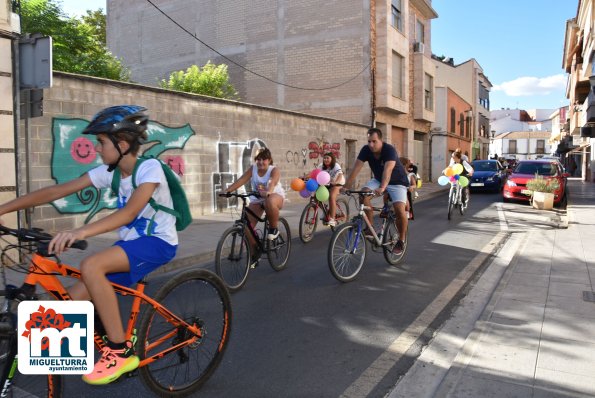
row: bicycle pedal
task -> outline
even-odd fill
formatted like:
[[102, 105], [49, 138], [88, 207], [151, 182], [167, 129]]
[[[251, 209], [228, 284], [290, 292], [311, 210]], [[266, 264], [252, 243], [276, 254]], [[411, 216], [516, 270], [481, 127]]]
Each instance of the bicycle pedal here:
[[[130, 372], [125, 373], [126, 378], [130, 378], [135, 377], [138, 375], [138, 368]], [[121, 378], [119, 378], [115, 381], [117, 381], [121, 380]]]

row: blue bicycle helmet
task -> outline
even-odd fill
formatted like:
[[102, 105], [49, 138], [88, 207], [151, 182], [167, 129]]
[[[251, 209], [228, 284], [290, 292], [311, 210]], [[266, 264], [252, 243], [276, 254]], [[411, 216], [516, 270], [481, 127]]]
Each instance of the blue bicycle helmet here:
[[113, 171], [117, 166], [119, 162], [130, 150], [130, 149], [123, 153], [121, 151], [114, 135], [120, 132], [126, 132], [134, 134], [141, 145], [146, 142], [145, 132], [148, 124], [148, 115], [144, 112], [148, 109], [135, 105], [119, 105], [106, 108], [97, 113], [82, 133], [95, 135], [100, 134], [106, 134], [113, 143], [120, 155], [119, 159], [113, 164], [109, 164], [108, 171]]

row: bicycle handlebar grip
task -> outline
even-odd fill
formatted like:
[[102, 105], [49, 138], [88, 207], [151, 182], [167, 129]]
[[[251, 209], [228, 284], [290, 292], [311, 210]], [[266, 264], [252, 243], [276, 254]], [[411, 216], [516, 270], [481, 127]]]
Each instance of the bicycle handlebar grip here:
[[224, 197], [230, 198], [232, 195], [232, 193], [227, 192], [225, 193], [219, 193], [219, 195], [217, 196]]
[[86, 250], [88, 246], [88, 242], [85, 240], [78, 240], [71, 245], [72, 248], [75, 248], [81, 250]]

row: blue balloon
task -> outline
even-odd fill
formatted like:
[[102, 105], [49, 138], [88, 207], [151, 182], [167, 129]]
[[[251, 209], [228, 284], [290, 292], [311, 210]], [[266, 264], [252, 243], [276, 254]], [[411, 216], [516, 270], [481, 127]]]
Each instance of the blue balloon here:
[[311, 192], [315, 192], [317, 189], [319, 185], [316, 179], [312, 178], [308, 180], [306, 184], [306, 189]]
[[449, 178], [446, 176], [440, 176], [438, 179], [438, 184], [444, 186], [448, 184], [449, 182]]
[[460, 176], [461, 175], [457, 174], [454, 176], [455, 180], [459, 180]]

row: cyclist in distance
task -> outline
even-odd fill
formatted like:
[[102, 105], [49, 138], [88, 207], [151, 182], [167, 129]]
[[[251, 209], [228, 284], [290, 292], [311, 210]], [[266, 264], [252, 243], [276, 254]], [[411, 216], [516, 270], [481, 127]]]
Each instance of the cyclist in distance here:
[[[281, 175], [279, 169], [273, 165], [273, 159], [269, 148], [262, 148], [255, 157], [255, 163], [236, 181], [225, 190], [226, 193], [233, 192], [245, 184], [250, 181], [252, 190], [259, 192], [260, 198], [251, 195], [249, 207], [259, 218], [266, 209], [266, 216], [269, 222], [269, 230], [267, 231], [267, 239], [274, 240], [279, 236], [278, 225], [280, 209], [282, 209], [285, 197], [285, 192], [280, 181]], [[258, 250], [256, 243], [251, 235], [247, 234], [254, 253]], [[257, 221], [249, 214], [248, 216], [253, 227]], [[254, 258], [259, 257], [255, 255]]]
[[[365, 163], [368, 162], [374, 177], [364, 185], [366, 190], [374, 191], [378, 196], [387, 191], [392, 201], [396, 219], [396, 225], [399, 231], [399, 239], [393, 250], [397, 255], [404, 251], [404, 241], [407, 233], [408, 221], [406, 214], [407, 190], [409, 183], [406, 170], [401, 163], [395, 147], [382, 141], [382, 130], [375, 128], [370, 128], [367, 133], [368, 144], [362, 147], [355, 163], [354, 168], [348, 177], [344, 188], [349, 189]], [[373, 225], [373, 210], [366, 210], [366, 214]], [[371, 207], [371, 197], [364, 197], [364, 205]]]
[[[460, 175], [468, 178], [472, 176], [474, 171], [473, 167], [462, 157], [466, 156], [460, 153], [455, 151], [452, 156], [453, 163], [451, 165], [457, 164], [461, 164], [463, 166], [463, 170]], [[462, 202], [465, 207], [467, 207], [470, 196], [469, 186], [467, 184], [462, 190]]]
[[345, 178], [342, 169], [335, 156], [332, 152], [324, 154], [322, 163], [319, 167], [324, 171], [328, 172], [331, 178], [330, 180], [329, 199], [329, 216], [328, 225], [333, 227], [337, 225], [335, 218], [337, 205], [336, 204], [336, 200], [340, 192], [341, 186], [345, 183]]
[[138, 367], [139, 360], [134, 351], [133, 342], [126, 341], [116, 294], [109, 281], [126, 286], [132, 285], [160, 266], [169, 262], [176, 254], [178, 243], [175, 217], [163, 211], [155, 211], [149, 202], [152, 197], [157, 204], [173, 209], [173, 203], [165, 175], [158, 160], [153, 159], [140, 163], [136, 175], [136, 189], [133, 188], [132, 178], [141, 144], [145, 142], [148, 119], [145, 108], [133, 105], [123, 105], [106, 108], [95, 115], [82, 134], [96, 135], [95, 149], [102, 159], [103, 164], [68, 182], [43, 188], [0, 205], [0, 215], [48, 203], [90, 187], [99, 189], [110, 188], [115, 168], [119, 169], [122, 177], [117, 196], [117, 210], [99, 220], [71, 230], [58, 232], [49, 243], [49, 253], [60, 254], [76, 241], [119, 229], [119, 240], [111, 247], [86, 257], [80, 264], [81, 279], [68, 290], [73, 300], [92, 300], [106, 333], [106, 344], [92, 372], [82, 377], [85, 382], [96, 385], [107, 384]]

